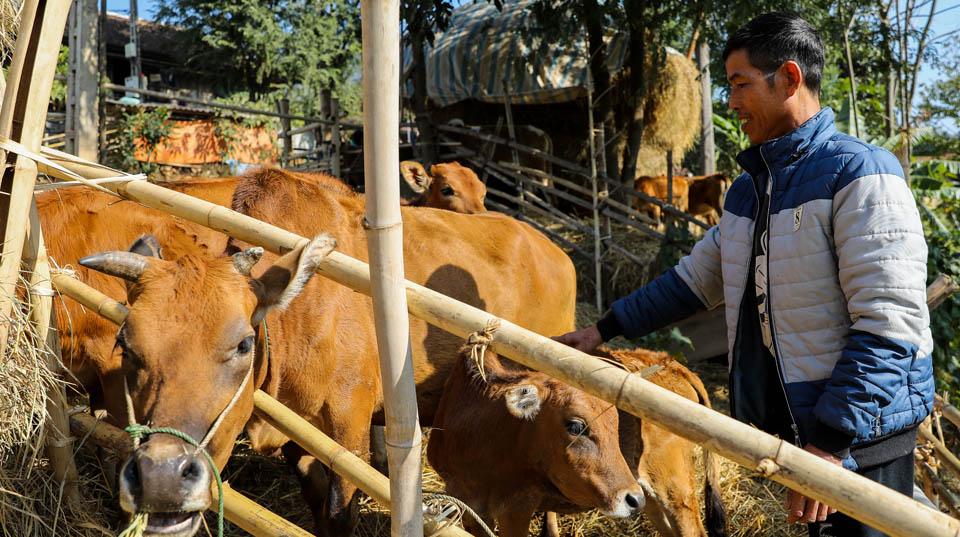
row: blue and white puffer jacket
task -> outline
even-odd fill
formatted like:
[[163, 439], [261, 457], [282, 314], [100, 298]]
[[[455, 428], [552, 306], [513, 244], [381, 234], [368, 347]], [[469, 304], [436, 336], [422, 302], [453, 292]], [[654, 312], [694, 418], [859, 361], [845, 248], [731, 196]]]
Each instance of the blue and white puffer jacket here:
[[[758, 200], [753, 178], [765, 173], [771, 180], [768, 232], [760, 239], [766, 251], [766, 275], [757, 277], [757, 296], [766, 295], [763, 331], [769, 330], [787, 401], [802, 443], [810, 442], [815, 430], [825, 425], [848, 436], [854, 447], [917, 425], [931, 412], [934, 394], [931, 352], [933, 347], [926, 303], [927, 248], [917, 207], [897, 159], [888, 152], [836, 131], [833, 112], [826, 107], [794, 131], [741, 153], [737, 159], [746, 171], [728, 189], [719, 226], [712, 227], [679, 264], [636, 292], [612, 304], [611, 311], [625, 337], [636, 337], [689, 316], [696, 311], [725, 305], [730, 365], [736, 367], [736, 352], [754, 352], [763, 346], [737, 343], [738, 323], [753, 249]], [[730, 371], [749, 379], [750, 371]]]

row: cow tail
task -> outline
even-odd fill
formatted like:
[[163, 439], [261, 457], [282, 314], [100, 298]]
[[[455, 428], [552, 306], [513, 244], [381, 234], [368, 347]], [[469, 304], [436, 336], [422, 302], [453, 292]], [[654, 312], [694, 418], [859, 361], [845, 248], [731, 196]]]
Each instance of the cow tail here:
[[[703, 448], [704, 458], [704, 468], [705, 478], [704, 489], [705, 519], [708, 537], [727, 537], [725, 507], [722, 500], [720, 486], [720, 461], [718, 456]], [[691, 373], [686, 377], [698, 395], [699, 403], [711, 409], [708, 393], [700, 378]]]

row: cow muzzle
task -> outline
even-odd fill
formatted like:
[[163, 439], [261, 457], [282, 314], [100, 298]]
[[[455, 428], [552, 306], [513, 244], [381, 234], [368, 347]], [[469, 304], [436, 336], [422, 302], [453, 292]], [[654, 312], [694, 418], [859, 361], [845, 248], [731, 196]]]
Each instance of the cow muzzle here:
[[605, 514], [612, 517], [623, 518], [635, 516], [643, 510], [645, 502], [644, 494], [640, 488], [633, 490], [623, 490], [617, 493], [613, 506]]
[[148, 513], [147, 536], [189, 537], [195, 534], [199, 527], [203, 512], [211, 503], [211, 470], [201, 453], [193, 447], [176, 438], [163, 435], [156, 435], [140, 445], [122, 467], [120, 479], [120, 506], [128, 513]]

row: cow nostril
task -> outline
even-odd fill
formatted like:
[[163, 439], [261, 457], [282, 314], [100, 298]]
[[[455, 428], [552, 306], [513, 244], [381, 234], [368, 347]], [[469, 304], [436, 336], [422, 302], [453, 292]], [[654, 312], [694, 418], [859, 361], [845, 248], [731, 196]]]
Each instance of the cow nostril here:
[[137, 462], [134, 460], [129, 460], [122, 469], [122, 479], [131, 491], [139, 491], [141, 487], [140, 473]]
[[203, 474], [203, 467], [201, 462], [197, 459], [193, 459], [184, 466], [180, 476], [186, 481], [190, 482], [199, 480]]
[[636, 510], [641, 508], [641, 504], [637, 496], [631, 493], [627, 493], [625, 497], [625, 501], [630, 508]]

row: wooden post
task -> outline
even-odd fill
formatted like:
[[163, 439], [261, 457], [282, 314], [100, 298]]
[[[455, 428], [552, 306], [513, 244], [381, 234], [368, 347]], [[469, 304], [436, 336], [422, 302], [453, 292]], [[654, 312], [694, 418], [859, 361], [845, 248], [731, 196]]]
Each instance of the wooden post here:
[[65, 129], [66, 133], [66, 151], [88, 160], [98, 160], [98, 101], [99, 82], [98, 63], [97, 0], [74, 0], [70, 14], [69, 35], [69, 59]]
[[600, 233], [600, 198], [598, 189], [597, 166], [596, 135], [593, 114], [593, 89], [589, 69], [587, 69], [588, 135], [588, 142], [590, 162], [590, 170], [593, 232], [594, 238], [594, 247], [593, 251], [594, 263], [595, 300], [598, 313], [604, 312], [602, 282], [602, 237]]
[[[502, 82], [502, 86], [504, 94], [504, 107], [509, 139], [513, 144], [517, 144], [516, 133], [512, 113], [512, 100], [508, 81], [505, 77]], [[516, 180], [517, 186], [517, 196], [522, 202], [525, 198], [523, 182], [518, 175]], [[511, 145], [511, 155], [514, 166], [519, 166], [519, 155], [517, 149]], [[518, 208], [521, 215], [523, 214], [524, 205], [521, 203]]]
[[107, 154], [106, 113], [106, 102], [107, 94], [103, 86], [109, 79], [107, 73], [106, 32], [107, 16], [107, 0], [100, 0], [98, 19], [98, 85], [97, 89], [98, 109], [98, 156], [97, 161], [105, 161]]
[[[130, 64], [130, 83], [126, 83], [125, 86], [141, 89], [147, 89], [141, 85], [142, 68], [140, 58], [140, 44], [138, 26], [138, 7], [137, 0], [129, 0], [129, 36], [130, 40], [128, 44], [132, 50], [128, 53], [125, 47], [125, 55], [129, 58]], [[139, 95], [134, 94], [139, 99]]]
[[716, 173], [716, 163], [714, 133], [712, 115], [712, 86], [709, 66], [710, 54], [710, 49], [706, 39], [700, 39], [697, 51], [697, 62], [700, 74], [701, 94], [701, 134], [702, 138], [701, 151], [702, 166], [704, 175], [710, 175]]
[[[289, 166], [289, 160], [292, 149], [292, 135], [290, 134], [291, 124], [289, 117], [280, 117], [281, 128], [283, 133], [281, 137], [281, 167]], [[289, 100], [285, 97], [277, 100], [277, 108], [278, 114], [289, 115]]]
[[[33, 196], [37, 173], [36, 164], [31, 160], [17, 155], [0, 153], [0, 159], [10, 166], [4, 170], [0, 192], [0, 222], [3, 226], [2, 258], [0, 262], [0, 360], [4, 356], [9, 328], [8, 319], [16, 300], [16, 290], [23, 256], [26, 252], [28, 270], [32, 270], [30, 291], [34, 302], [30, 314], [39, 338], [37, 345], [56, 344], [55, 333], [49, 329], [52, 309], [47, 260]], [[46, 115], [61, 41], [69, 8], [69, 0], [49, 0], [41, 4], [34, 0], [24, 6], [15, 52], [8, 73], [8, 83], [0, 112], [0, 134], [22, 144], [32, 151], [39, 151], [44, 132]], [[47, 392], [48, 428], [47, 451], [55, 477], [64, 484], [64, 498], [68, 504], [79, 500], [76, 469], [67, 433], [66, 400], [63, 386], [58, 383]], [[54, 358], [46, 365], [58, 373]]]
[[[321, 120], [330, 120], [332, 119], [331, 108], [331, 101], [332, 97], [330, 88], [323, 88], [320, 93], [319, 113]], [[326, 134], [326, 128], [321, 121], [321, 125], [318, 129], [320, 136], [317, 140], [317, 145], [326, 142], [325, 132]]]
[[365, 223], [370, 264], [370, 279], [384, 400], [387, 451], [392, 502], [391, 533], [392, 537], [419, 537], [423, 535], [421, 484], [421, 439], [409, 338], [409, 321], [404, 290], [402, 228], [399, 199], [399, 70], [400, 31], [399, 0], [361, 0], [363, 84], [364, 160], [366, 203]]
[[[501, 319], [491, 349], [524, 366], [538, 370], [605, 400], [630, 413], [668, 428], [672, 432], [750, 469], [763, 469], [769, 478], [837, 509], [867, 524], [896, 537], [956, 537], [960, 530], [960, 522], [866, 478], [838, 467], [786, 442], [689, 400], [608, 363]], [[289, 252], [308, 239], [224, 207], [143, 181], [102, 185], [123, 197], [206, 226], [276, 253]], [[452, 334], [465, 338], [495, 318], [486, 312], [409, 281], [404, 281], [410, 313]], [[319, 274], [367, 295], [371, 294], [370, 268], [367, 264], [335, 251], [326, 257], [318, 269]], [[61, 165], [90, 178], [115, 176], [116, 170], [78, 162], [69, 156], [48, 151], [44, 154]]]
[[341, 149], [340, 126], [340, 114], [339, 101], [336, 97], [330, 100], [330, 118], [332, 122], [331, 131], [331, 137], [332, 149], [330, 157], [331, 161], [331, 173], [334, 177], [341, 178]]

